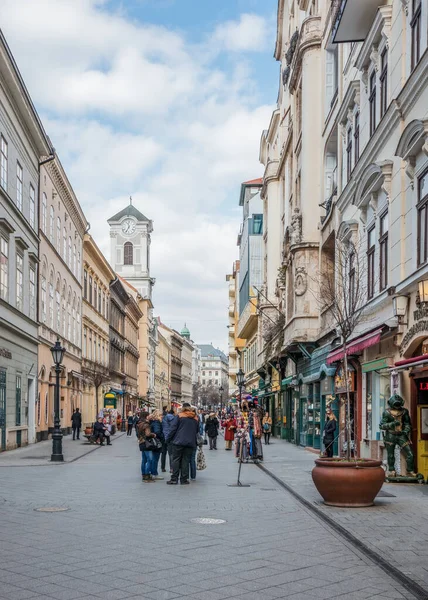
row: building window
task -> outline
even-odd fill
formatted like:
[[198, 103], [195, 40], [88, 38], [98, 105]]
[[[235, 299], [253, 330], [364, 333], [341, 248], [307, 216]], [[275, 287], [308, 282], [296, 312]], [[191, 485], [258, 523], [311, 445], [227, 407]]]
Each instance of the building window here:
[[3, 189], [7, 190], [7, 186], [8, 154], [8, 145], [3, 136], [1, 136], [0, 149], [0, 184]]
[[84, 270], [84, 285], [83, 289], [84, 299], [87, 299], [87, 288], [88, 280], [87, 282], [88, 276], [87, 272], [88, 271]]
[[23, 310], [23, 256], [17, 253], [16, 258], [16, 308], [21, 311]]
[[46, 278], [43, 274], [41, 280], [41, 298], [42, 318], [42, 322], [46, 324], [46, 297], [47, 285]]
[[73, 248], [73, 268], [72, 266], [73, 273], [76, 277], [77, 275], [77, 256], [76, 245], [74, 245]]
[[61, 306], [60, 289], [60, 285], [58, 281], [56, 292], [56, 330], [59, 334], [61, 330]]
[[35, 219], [35, 189], [30, 183], [29, 194], [29, 221], [32, 228], [35, 229], [35, 224], [36, 226]]
[[92, 276], [89, 276], [89, 303], [92, 304]]
[[387, 286], [388, 280], [388, 211], [380, 217], [380, 236], [379, 240], [380, 262], [380, 291], [384, 290]]
[[101, 299], [101, 288], [99, 288], [98, 291], [98, 312], [101, 313], [102, 302]]
[[346, 149], [347, 155], [347, 180], [349, 181], [352, 171], [352, 128], [350, 127], [347, 132], [347, 145]]
[[124, 245], [124, 265], [133, 265], [133, 244], [130, 242], [126, 242]]
[[370, 299], [374, 296], [375, 258], [375, 228], [374, 226], [368, 231], [367, 246], [368, 247], [367, 254], [367, 287], [368, 299]]
[[56, 243], [56, 248], [59, 255], [61, 252], [61, 221], [60, 217], [57, 217], [57, 224]]
[[98, 286], [96, 282], [94, 284], [94, 291], [93, 298], [94, 302], [93, 304], [96, 310], [97, 305], [97, 302]]
[[47, 198], [45, 193], [43, 193], [42, 198], [42, 230], [46, 235], [47, 231]]
[[370, 93], [369, 97], [370, 111], [370, 135], [374, 135], [373, 134], [376, 128], [376, 74], [377, 73], [373, 72], [370, 78]]
[[7, 301], [8, 299], [8, 241], [2, 237], [0, 239], [0, 297]]
[[83, 343], [83, 347], [82, 351], [83, 353], [83, 357], [86, 358], [87, 356], [87, 330], [88, 329], [84, 328]]
[[22, 393], [21, 395], [22, 385], [22, 380], [20, 375], [16, 375], [16, 392], [15, 396], [16, 406], [15, 411], [16, 409], [16, 420], [15, 422], [16, 426], [21, 426], [21, 399]]
[[380, 86], [380, 117], [382, 118], [385, 113], [387, 109], [388, 103], [388, 96], [387, 92], [388, 80], [388, 52], [386, 48], [385, 48], [381, 55], [381, 63]]
[[420, 60], [421, 46], [421, 20], [422, 4], [421, 0], [413, 0], [413, 14], [411, 22], [411, 38], [412, 42], [411, 53], [411, 69], [413, 70], [416, 66]]
[[253, 228], [252, 233], [255, 235], [261, 235], [263, 232], [263, 215], [261, 214], [254, 214], [252, 218]]
[[80, 251], [78, 251], [77, 256], [77, 277], [81, 282], [81, 256]]
[[54, 208], [51, 204], [50, 209], [50, 222], [49, 237], [51, 244], [54, 244]]
[[23, 199], [23, 171], [21, 166], [18, 161], [17, 164], [17, 172], [16, 177], [17, 175], [16, 190], [16, 203], [19, 210], [22, 211]]
[[29, 273], [29, 315], [31, 319], [35, 319], [36, 313], [36, 271], [34, 267], [30, 266]]
[[52, 330], [54, 326], [54, 289], [53, 278], [53, 274], [51, 274], [49, 286], [49, 325]]
[[418, 267], [427, 261], [427, 246], [428, 224], [428, 169], [418, 181], [418, 207], [417, 205], [418, 213]]
[[355, 115], [354, 126], [354, 164], [358, 164], [357, 163], [359, 159], [360, 145], [360, 124], [359, 126], [360, 114], [358, 110]]
[[63, 259], [66, 264], [67, 262], [67, 235], [66, 228], [64, 225], [63, 232]]
[[105, 318], [106, 314], [106, 299], [105, 292], [103, 293], [102, 308], [102, 314]]
[[68, 241], [68, 263], [67, 263], [70, 270], [72, 269], [72, 241], [71, 236], [69, 236]]

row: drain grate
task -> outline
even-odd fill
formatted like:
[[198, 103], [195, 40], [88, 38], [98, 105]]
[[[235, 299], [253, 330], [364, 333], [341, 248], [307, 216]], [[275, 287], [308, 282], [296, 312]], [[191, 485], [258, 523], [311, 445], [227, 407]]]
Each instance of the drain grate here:
[[34, 509], [37, 512], [49, 513], [64, 512], [70, 510], [70, 508], [68, 507], [42, 507]]
[[192, 521], [191, 522], [199, 524], [208, 525], [217, 525], [226, 523], [226, 520], [210, 518], [194, 518], [190, 520]]

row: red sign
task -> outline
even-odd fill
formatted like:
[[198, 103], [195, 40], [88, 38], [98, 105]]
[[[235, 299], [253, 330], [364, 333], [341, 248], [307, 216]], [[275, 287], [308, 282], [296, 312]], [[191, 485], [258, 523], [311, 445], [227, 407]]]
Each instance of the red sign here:
[[424, 381], [423, 382], [419, 382], [419, 391], [428, 391], [428, 382]]

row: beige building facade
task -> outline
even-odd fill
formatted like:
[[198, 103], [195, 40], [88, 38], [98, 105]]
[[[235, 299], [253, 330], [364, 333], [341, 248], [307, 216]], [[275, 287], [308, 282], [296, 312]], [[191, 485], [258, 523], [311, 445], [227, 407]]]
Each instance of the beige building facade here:
[[86, 232], [83, 243], [83, 329], [82, 358], [82, 373], [84, 377], [84, 384], [82, 408], [82, 420], [85, 425], [93, 422], [103, 405], [103, 393], [109, 389], [110, 385], [109, 363], [110, 357], [109, 323], [110, 315], [110, 283], [114, 280], [115, 275], [112, 269], [90, 234]]
[[155, 359], [155, 401], [157, 409], [161, 409], [165, 406], [170, 407], [171, 377], [171, 371], [172, 349], [171, 344], [165, 335], [160, 331], [158, 319], [156, 352]]
[[83, 239], [88, 224], [58, 157], [42, 165], [40, 173], [40, 239], [39, 316], [40, 320], [39, 335], [39, 377], [38, 396], [36, 406], [36, 431], [37, 441], [46, 439], [53, 430], [55, 376], [50, 349], [58, 337], [66, 350], [60, 380], [60, 410], [61, 426], [64, 431], [71, 431], [71, 414], [75, 408], [82, 407], [83, 397], [82, 356], [82, 275]]

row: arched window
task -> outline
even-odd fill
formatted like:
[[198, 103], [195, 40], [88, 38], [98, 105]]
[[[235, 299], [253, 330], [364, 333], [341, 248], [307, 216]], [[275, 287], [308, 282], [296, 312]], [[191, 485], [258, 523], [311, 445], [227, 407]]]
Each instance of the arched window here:
[[52, 330], [54, 327], [54, 274], [52, 270], [50, 275], [49, 290], [49, 325]]
[[124, 245], [124, 265], [133, 265], [133, 244], [130, 242], [126, 242]]
[[61, 295], [61, 280], [59, 275], [58, 277], [56, 287], [56, 330], [59, 334], [61, 331], [61, 299], [60, 301]]

